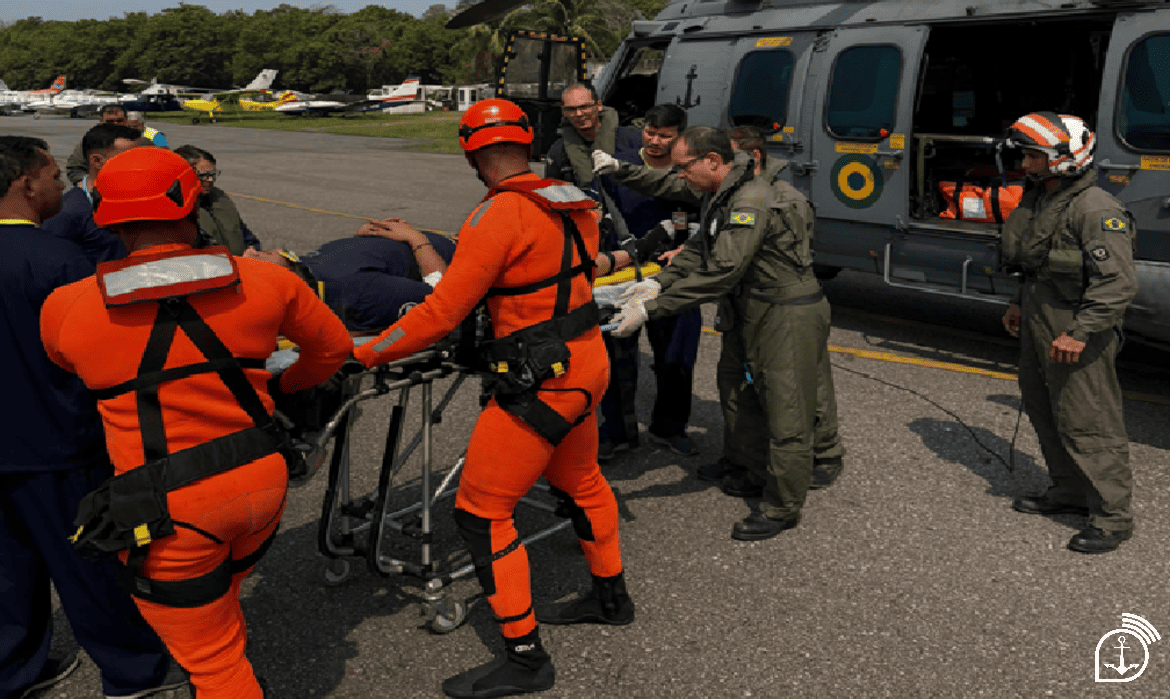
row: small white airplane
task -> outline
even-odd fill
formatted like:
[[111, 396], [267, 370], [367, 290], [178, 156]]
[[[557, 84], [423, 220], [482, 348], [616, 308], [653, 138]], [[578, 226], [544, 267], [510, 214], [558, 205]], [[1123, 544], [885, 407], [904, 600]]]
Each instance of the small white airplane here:
[[[159, 83], [155, 77], [149, 84], [142, 80], [127, 77], [123, 82], [132, 85], [148, 85], [138, 93], [126, 96], [125, 101], [132, 101], [140, 99], [140, 95], [174, 95], [172, 96], [195, 94], [203, 95], [209, 92], [208, 88], [163, 83]], [[242, 88], [234, 88], [212, 92], [216, 94], [229, 94], [247, 91], [260, 91], [269, 89], [277, 76], [278, 71], [273, 69], [264, 69], [248, 85]]]
[[29, 104], [60, 92], [65, 89], [66, 75], [59, 75], [49, 88], [41, 90], [11, 90], [4, 82], [0, 80], [0, 107], [7, 113], [14, 113], [23, 110]]
[[367, 94], [367, 99], [381, 103], [381, 111], [392, 114], [421, 113], [430, 108], [440, 107], [443, 99], [449, 98], [450, 89], [442, 86], [421, 84], [418, 76], [410, 76], [398, 86], [385, 85]]

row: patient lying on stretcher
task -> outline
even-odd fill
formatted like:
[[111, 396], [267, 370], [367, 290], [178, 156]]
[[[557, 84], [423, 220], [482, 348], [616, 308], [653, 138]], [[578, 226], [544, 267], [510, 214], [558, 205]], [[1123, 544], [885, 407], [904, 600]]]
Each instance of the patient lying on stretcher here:
[[263, 251], [247, 250], [243, 256], [259, 259], [290, 268], [309, 283], [351, 331], [376, 333], [392, 324], [404, 313], [426, 297], [442, 275], [455, 252], [455, 243], [437, 232], [421, 231], [398, 219], [380, 219], [364, 224], [353, 237], [331, 241], [310, 252], [299, 255], [283, 250]]

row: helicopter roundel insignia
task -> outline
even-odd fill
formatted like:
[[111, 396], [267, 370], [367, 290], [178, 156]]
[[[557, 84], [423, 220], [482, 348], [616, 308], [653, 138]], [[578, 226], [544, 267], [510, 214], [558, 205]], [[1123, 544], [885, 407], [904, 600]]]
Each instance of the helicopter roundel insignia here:
[[851, 208], [862, 209], [870, 207], [880, 198], [884, 182], [882, 175], [874, 159], [866, 155], [858, 154], [849, 154], [838, 159], [831, 170], [830, 182], [833, 193], [840, 202]]

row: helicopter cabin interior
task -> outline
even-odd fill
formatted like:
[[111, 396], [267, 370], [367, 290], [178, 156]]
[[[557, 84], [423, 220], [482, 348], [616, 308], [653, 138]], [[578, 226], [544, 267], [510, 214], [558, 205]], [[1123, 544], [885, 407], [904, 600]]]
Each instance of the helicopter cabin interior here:
[[955, 24], [931, 27], [918, 76], [910, 160], [910, 216], [916, 219], [946, 219], [958, 223], [1000, 224], [1022, 195], [1024, 178], [1019, 150], [998, 149], [1008, 126], [1020, 116], [1030, 112], [1047, 111], [1080, 116], [1095, 130], [1101, 82], [1113, 17], [1095, 19], [1028, 21], [990, 25]]

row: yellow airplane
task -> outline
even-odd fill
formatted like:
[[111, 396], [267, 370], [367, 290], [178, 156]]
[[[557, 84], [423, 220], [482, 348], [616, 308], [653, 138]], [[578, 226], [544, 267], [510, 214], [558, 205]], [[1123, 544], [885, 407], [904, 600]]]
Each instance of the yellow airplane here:
[[[223, 110], [223, 103], [219, 102], [216, 95], [209, 94], [200, 98], [186, 99], [181, 102], [181, 107], [185, 110], [193, 111], [201, 113], [206, 113], [211, 123], [215, 123], [215, 112]], [[199, 119], [196, 117], [192, 119], [192, 123], [198, 123]]]
[[288, 90], [277, 95], [267, 92], [256, 95], [256, 99], [240, 99], [240, 105], [246, 111], [272, 111], [279, 105], [298, 100], [298, 96], [294, 91]]

